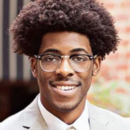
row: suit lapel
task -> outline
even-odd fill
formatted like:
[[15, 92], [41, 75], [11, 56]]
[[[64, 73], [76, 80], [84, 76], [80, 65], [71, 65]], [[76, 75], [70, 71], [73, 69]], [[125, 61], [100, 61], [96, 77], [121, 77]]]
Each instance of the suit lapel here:
[[39, 118], [38, 116], [38, 118], [31, 126], [27, 125], [23, 125], [22, 127], [24, 128], [21, 130], [48, 130], [48, 128], [43, 118], [42, 117], [41, 115]]
[[107, 128], [108, 123], [109, 125], [109, 121], [104, 118], [101, 117], [103, 117], [102, 112], [101, 114], [97, 107], [94, 106], [88, 102], [89, 118], [90, 116], [89, 120], [90, 126], [90, 130], [106, 130]]
[[29, 130], [48, 130], [48, 128], [45, 122], [42, 117], [43, 116], [40, 116], [35, 123], [31, 126]]
[[106, 130], [106, 126], [104, 124], [100, 123], [95, 120], [91, 118], [90, 119], [90, 130]]
[[48, 129], [46, 124], [42, 116], [38, 107], [38, 95], [31, 104], [24, 110], [22, 115], [21, 116], [22, 130], [46, 130]]

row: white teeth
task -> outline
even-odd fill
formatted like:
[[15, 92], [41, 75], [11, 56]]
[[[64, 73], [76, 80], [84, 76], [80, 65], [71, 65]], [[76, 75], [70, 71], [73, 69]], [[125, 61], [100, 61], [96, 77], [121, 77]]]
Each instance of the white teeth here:
[[55, 87], [61, 90], [66, 91], [71, 90], [76, 88], [76, 86], [57, 86]]

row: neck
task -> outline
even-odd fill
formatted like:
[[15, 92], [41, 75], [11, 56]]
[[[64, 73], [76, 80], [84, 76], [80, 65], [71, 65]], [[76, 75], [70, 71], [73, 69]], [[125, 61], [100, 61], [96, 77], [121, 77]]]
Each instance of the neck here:
[[80, 103], [75, 109], [71, 110], [65, 112], [64, 110], [64, 112], [59, 110], [53, 109], [55, 108], [50, 107], [50, 106], [49, 102], [48, 105], [43, 98], [43, 101], [41, 97], [41, 101], [42, 103], [46, 109], [47, 110], [55, 116], [67, 124], [72, 124], [74, 121], [75, 123], [75, 121], [82, 113], [84, 109], [86, 100], [86, 97], [84, 97], [84, 98]]
[[79, 118], [83, 111], [85, 106], [85, 102], [81, 102], [81, 104], [79, 104], [74, 110], [64, 113], [66, 112], [62, 113], [64, 112], [59, 112], [59, 114], [58, 115], [54, 115], [56, 116], [64, 122], [69, 125], [75, 122], [77, 118], [78, 119]]

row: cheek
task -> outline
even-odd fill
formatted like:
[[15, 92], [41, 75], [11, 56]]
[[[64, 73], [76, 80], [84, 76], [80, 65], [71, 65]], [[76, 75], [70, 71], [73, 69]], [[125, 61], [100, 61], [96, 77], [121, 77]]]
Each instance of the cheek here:
[[41, 81], [46, 81], [46, 79], [47, 79], [49, 75], [48, 74], [50, 73], [48, 73], [43, 70], [42, 69], [40, 66], [40, 62], [37, 66], [38, 73], [37, 71], [38, 75], [38, 79], [43, 80]]
[[89, 69], [89, 70], [82, 73], [80, 73], [78, 74], [80, 78], [84, 80], [91, 79], [92, 77], [92, 68]]
[[82, 82], [82, 84], [85, 89], [89, 89], [90, 85], [91, 85], [92, 75], [92, 69], [89, 70], [83, 73], [79, 73], [79, 76]]
[[37, 80], [39, 88], [40, 93], [45, 96], [46, 96], [46, 93], [47, 95], [49, 90], [48, 83], [49, 82], [48, 79], [49, 79], [47, 74], [42, 71], [41, 70], [38, 74]]
[[46, 83], [47, 79], [47, 73], [46, 75], [45, 71], [42, 70], [39, 64], [38, 63], [37, 70], [37, 76], [38, 74], [37, 78], [38, 84], [41, 89]]
[[87, 75], [83, 75], [81, 79], [82, 83], [83, 86], [87, 88], [90, 86], [92, 78], [91, 74]]
[[38, 75], [37, 79], [40, 87], [47, 86], [49, 81], [54, 79], [52, 79], [54, 76], [54, 74], [49, 72], [46, 72], [39, 67], [41, 66], [38, 66]]
[[46, 84], [48, 81], [50, 76], [48, 75], [50, 74], [46, 74], [44, 71], [40, 71], [38, 74], [38, 78], [39, 82], [45, 85], [46, 85]]

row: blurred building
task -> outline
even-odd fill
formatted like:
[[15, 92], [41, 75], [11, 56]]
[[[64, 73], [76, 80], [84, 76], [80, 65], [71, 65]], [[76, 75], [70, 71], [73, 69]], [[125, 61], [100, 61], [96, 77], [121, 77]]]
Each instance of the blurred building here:
[[114, 17], [115, 25], [119, 35], [120, 41], [119, 45], [118, 46], [118, 50], [114, 53], [109, 54], [111, 55], [106, 56], [106, 59], [102, 62], [100, 74], [94, 78], [93, 83], [93, 88], [92, 86], [90, 90], [91, 90], [88, 97], [90, 101], [98, 106], [100, 106], [115, 112], [123, 116], [129, 116], [130, 118], [130, 0], [96, 0], [99, 2], [103, 3], [103, 4], [108, 10], [112, 15]]
[[114, 79], [120, 81], [130, 82], [130, 0], [98, 0], [96, 1], [103, 2], [105, 7], [109, 10], [109, 12], [113, 15], [115, 23], [115, 26], [118, 32], [119, 36], [120, 40], [121, 39], [119, 44], [118, 49], [115, 53], [116, 54], [111, 54], [105, 58], [108, 60], [104, 60], [102, 66], [101, 72], [100, 74], [107, 80], [112, 80]]
[[31, 1], [32, 0], [0, 0], [0, 121], [1, 121], [10, 115], [14, 114], [15, 113], [22, 109], [30, 103], [37, 94], [38, 92], [38, 87], [36, 82], [37, 81], [32, 78], [30, 69], [29, 64], [28, 57], [24, 56], [19, 56], [13, 53], [11, 49], [11, 36], [9, 33], [9, 28], [11, 24], [21, 9], [23, 5], [24, 5]]
[[27, 3], [32, 0], [0, 0], [0, 64], [0, 80], [22, 80], [27, 81], [31, 79], [32, 78], [31, 75], [29, 67], [28, 57], [24, 56], [18, 56], [12, 52], [11, 45], [11, 36], [9, 33], [9, 28], [11, 24], [16, 17], [16, 16], [19, 12], [21, 9], [23, 5], [27, 4]]

